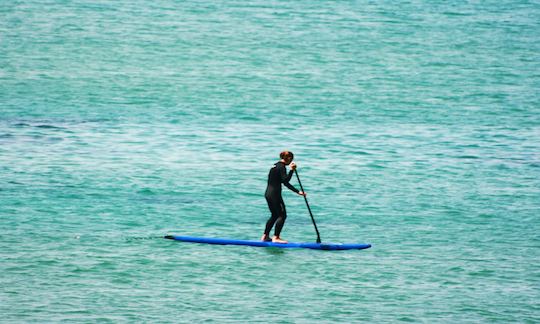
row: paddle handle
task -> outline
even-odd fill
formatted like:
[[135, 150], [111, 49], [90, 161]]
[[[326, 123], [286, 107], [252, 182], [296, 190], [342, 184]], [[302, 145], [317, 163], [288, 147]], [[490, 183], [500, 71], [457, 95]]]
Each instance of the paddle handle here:
[[314, 218], [311, 210], [306, 196], [300, 179], [298, 173], [296, 169], [294, 171], [296, 176], [302, 192], [304, 192], [304, 194], [303, 196], [308, 210], [313, 224], [317, 235], [317, 239], [316, 241], [317, 243], [321, 243], [320, 233], [319, 232]]

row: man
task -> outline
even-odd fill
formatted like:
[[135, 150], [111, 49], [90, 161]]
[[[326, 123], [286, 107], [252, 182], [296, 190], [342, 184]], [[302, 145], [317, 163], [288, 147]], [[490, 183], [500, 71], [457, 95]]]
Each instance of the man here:
[[[296, 168], [296, 164], [292, 163], [294, 156], [292, 152], [288, 151], [284, 151], [280, 153], [280, 159], [270, 170], [268, 176], [268, 183], [265, 194], [266, 199], [272, 216], [268, 219], [263, 236], [261, 237], [261, 241], [271, 241], [275, 243], [287, 243], [287, 241], [280, 238], [280, 234], [287, 216], [284, 202], [281, 195], [282, 189], [281, 184], [284, 184], [288, 188], [298, 194], [303, 196], [307, 195], [303, 192], [301, 192], [289, 183], [290, 180]], [[270, 237], [270, 231], [275, 224], [274, 235], [271, 239]], [[289, 165], [291, 169], [287, 175], [286, 166]]]

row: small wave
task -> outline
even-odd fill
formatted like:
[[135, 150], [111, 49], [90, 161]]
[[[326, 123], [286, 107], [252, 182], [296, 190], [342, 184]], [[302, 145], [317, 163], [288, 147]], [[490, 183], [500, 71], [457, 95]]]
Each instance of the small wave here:
[[60, 142], [64, 140], [63, 138], [59, 137], [51, 137], [46, 140], [49, 142]]
[[44, 129], [63, 129], [65, 128], [61, 127], [45, 124], [42, 124], [34, 126], [37, 128]]
[[359, 155], [371, 155], [371, 153], [364, 151], [356, 151], [351, 153], [354, 153], [352, 154]]
[[140, 190], [136, 193], [147, 195], [153, 195], [155, 194], [151, 189], [147, 188]]

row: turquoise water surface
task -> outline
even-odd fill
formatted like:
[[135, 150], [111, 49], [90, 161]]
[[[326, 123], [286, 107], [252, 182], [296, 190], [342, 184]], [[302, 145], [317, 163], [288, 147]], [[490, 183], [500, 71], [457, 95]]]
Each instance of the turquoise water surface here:
[[[397, 4], [368, 1], [67, 1], [3, 1], [0, 5], [0, 322], [170, 322], [305, 323], [410, 322], [443, 323], [540, 322], [540, 6], [537, 1], [410, 1]], [[258, 240], [269, 215], [264, 197], [267, 171], [285, 148], [293, 151], [323, 241], [372, 243], [371, 250], [337, 252], [188, 244], [161, 239], [167, 234]], [[282, 236], [292, 241], [315, 241], [314, 231], [303, 199], [287, 190], [284, 194], [289, 216]]]

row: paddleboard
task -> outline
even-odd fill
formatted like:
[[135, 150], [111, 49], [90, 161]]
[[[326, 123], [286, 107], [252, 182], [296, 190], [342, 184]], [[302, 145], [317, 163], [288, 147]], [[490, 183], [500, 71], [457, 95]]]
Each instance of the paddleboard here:
[[308, 243], [310, 242], [302, 243], [295, 242], [283, 243], [278, 243], [258, 241], [248, 240], [241, 240], [221, 238], [211, 238], [197, 237], [174, 235], [167, 235], [163, 238], [192, 243], [214, 244], [221, 245], [239, 245], [259, 247], [293, 248], [304, 248], [322, 250], [340, 250], [363, 249], [371, 248], [371, 244], [359, 243]]

